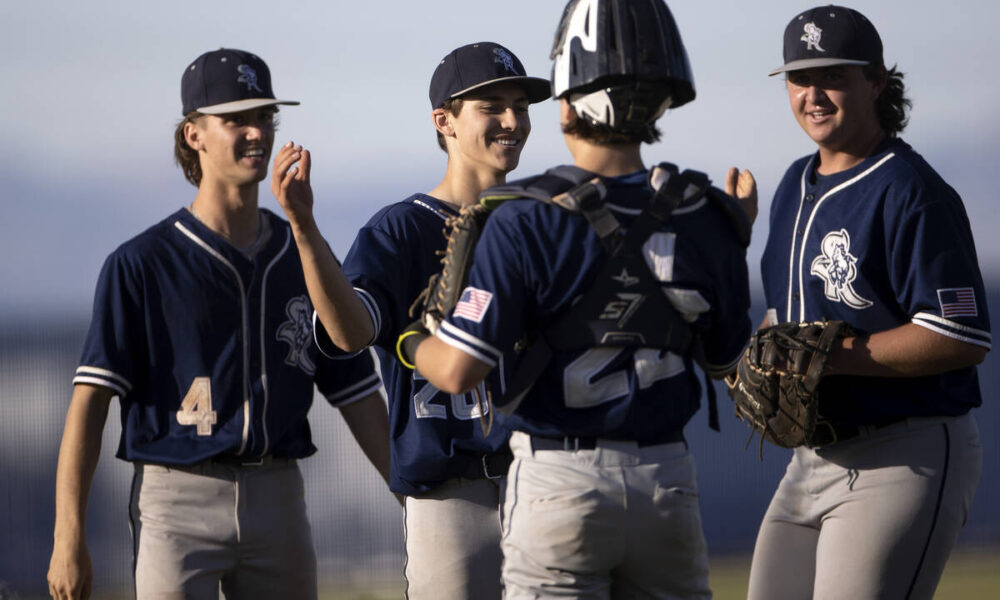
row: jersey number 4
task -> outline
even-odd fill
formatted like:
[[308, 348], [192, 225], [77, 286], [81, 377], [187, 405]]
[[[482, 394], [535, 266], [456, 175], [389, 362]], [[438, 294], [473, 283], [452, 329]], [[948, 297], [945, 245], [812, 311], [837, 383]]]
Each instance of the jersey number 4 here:
[[210, 436], [212, 432], [212, 425], [217, 422], [217, 413], [212, 409], [211, 382], [209, 377], [196, 377], [190, 388], [182, 401], [180, 409], [176, 414], [177, 422], [182, 425], [197, 427], [197, 436]]

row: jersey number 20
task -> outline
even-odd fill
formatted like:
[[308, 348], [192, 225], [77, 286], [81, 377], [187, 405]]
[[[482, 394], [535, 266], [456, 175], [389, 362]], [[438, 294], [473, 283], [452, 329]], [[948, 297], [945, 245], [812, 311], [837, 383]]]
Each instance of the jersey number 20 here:
[[[484, 412], [471, 393], [459, 395], [455, 394], [444, 394], [418, 374], [414, 373], [413, 382], [424, 380], [426, 384], [413, 394], [415, 416], [419, 418], [427, 418], [448, 419], [448, 414], [446, 406], [450, 404], [452, 415], [459, 420], [470, 420], [479, 418]], [[486, 398], [485, 385], [479, 384], [480, 397]], [[488, 407], [483, 403], [483, 408], [488, 411]]]

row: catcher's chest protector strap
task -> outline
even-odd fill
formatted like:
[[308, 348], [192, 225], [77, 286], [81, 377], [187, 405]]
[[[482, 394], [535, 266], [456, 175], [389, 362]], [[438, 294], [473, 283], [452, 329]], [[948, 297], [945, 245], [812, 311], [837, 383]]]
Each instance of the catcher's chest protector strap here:
[[660, 229], [677, 207], [683, 203], [695, 201], [703, 195], [709, 184], [707, 175], [688, 171], [679, 175], [675, 166], [664, 163], [650, 171], [658, 178], [656, 191], [643, 211], [633, 222], [626, 233], [604, 204], [602, 195], [595, 195], [589, 182], [569, 190], [565, 195], [580, 200], [575, 203], [594, 228], [608, 255], [593, 284], [572, 306], [541, 334], [555, 350], [575, 350], [599, 346], [625, 346], [658, 348], [689, 356], [694, 337], [691, 329], [667, 298], [643, 256], [643, 246], [652, 233]]
[[[599, 178], [588, 172], [574, 167], [558, 167], [535, 179], [493, 189], [492, 201], [518, 197], [530, 197], [583, 215], [591, 225], [609, 255], [594, 283], [573, 306], [533, 340], [514, 373], [501, 411], [508, 415], [514, 412], [526, 393], [548, 365], [554, 350], [572, 350], [603, 346], [651, 347], [669, 350], [702, 362], [702, 352], [696, 336], [667, 298], [643, 257], [642, 248], [649, 236], [663, 225], [679, 205], [696, 201], [705, 194], [710, 182], [704, 173], [686, 171], [680, 175], [674, 165], [662, 163], [651, 171], [651, 184], [656, 191], [647, 206], [626, 233], [604, 202], [606, 191]], [[713, 385], [706, 380], [709, 403], [709, 421], [712, 428], [718, 430], [718, 418]]]

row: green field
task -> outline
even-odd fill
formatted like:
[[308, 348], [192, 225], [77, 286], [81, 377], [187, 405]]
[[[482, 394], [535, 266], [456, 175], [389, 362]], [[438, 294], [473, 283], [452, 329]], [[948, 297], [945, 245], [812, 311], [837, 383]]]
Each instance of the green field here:
[[[1000, 598], [1000, 551], [960, 551], [951, 557], [934, 598], [944, 600], [975, 600]], [[714, 560], [711, 565], [710, 580], [715, 600], [742, 600], [746, 598], [748, 578], [749, 556], [744, 559], [729, 558]]]
[[[962, 550], [953, 555], [946, 569], [935, 598], [942, 600], [983, 600], [1000, 598], [1000, 548], [990, 551]], [[746, 597], [749, 561], [748, 556], [719, 558], [711, 562], [710, 580], [715, 600], [742, 600]], [[403, 597], [403, 586], [401, 581], [396, 581], [393, 574], [387, 574], [387, 579], [379, 583], [354, 581], [347, 583], [328, 583], [321, 592], [319, 600], [397, 600]], [[127, 593], [97, 594], [92, 597], [96, 600], [124, 600], [130, 597]], [[23, 600], [30, 600], [31, 597], [19, 596]]]
[[[980, 600], [1000, 598], [1000, 550], [986, 551], [963, 550], [953, 555], [946, 569], [935, 598], [942, 600]], [[750, 557], [721, 557], [711, 562], [710, 581], [715, 600], [744, 600], [746, 596]], [[337, 590], [327, 588], [321, 595], [321, 600], [397, 600], [402, 597], [402, 585], [388, 583], [363, 590], [333, 585]]]

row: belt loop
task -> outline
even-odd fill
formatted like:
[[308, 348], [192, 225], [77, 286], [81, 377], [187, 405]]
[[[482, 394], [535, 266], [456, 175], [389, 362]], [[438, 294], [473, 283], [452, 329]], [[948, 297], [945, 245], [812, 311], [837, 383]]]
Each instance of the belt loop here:
[[488, 480], [498, 479], [502, 476], [491, 476], [488, 460], [489, 455], [484, 453], [481, 457], [481, 464], [483, 471], [484, 477]]
[[535, 436], [522, 432], [514, 432], [515, 434], [524, 436], [524, 439], [527, 443], [531, 456], [534, 457], [536, 452], [535, 444], [534, 439]]

